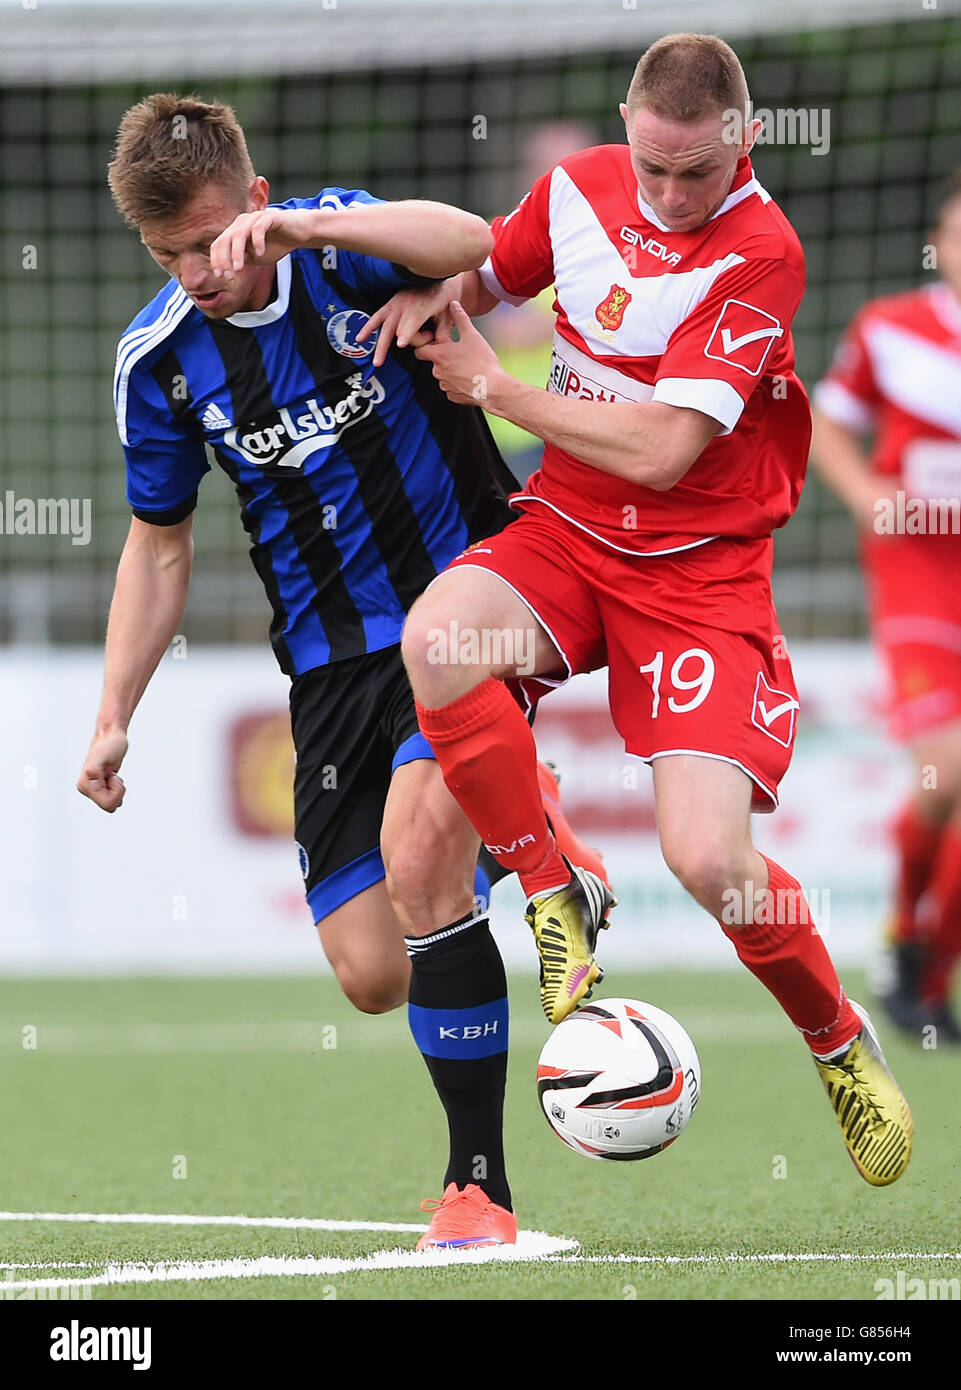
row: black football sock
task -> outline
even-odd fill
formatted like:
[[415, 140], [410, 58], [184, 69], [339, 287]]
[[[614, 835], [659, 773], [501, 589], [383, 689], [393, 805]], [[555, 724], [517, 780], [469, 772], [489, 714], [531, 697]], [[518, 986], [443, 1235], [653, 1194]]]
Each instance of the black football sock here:
[[489, 886], [492, 887], [512, 874], [512, 870], [501, 865], [482, 844], [478, 853], [478, 869], [486, 876]]
[[485, 916], [470, 915], [427, 937], [405, 938], [412, 966], [408, 1009], [411, 1031], [424, 1058], [447, 1117], [450, 1139], [450, 1158], [443, 1184], [455, 1182], [460, 1189], [474, 1182], [497, 1204], [512, 1210], [503, 1152], [503, 1109], [507, 1067], [508, 1007], [505, 968]]

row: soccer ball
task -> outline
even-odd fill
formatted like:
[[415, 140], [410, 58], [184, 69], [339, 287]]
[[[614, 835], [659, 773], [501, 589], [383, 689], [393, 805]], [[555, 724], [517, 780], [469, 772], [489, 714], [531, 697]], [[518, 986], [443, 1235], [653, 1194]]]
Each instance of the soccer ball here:
[[631, 1161], [650, 1157], [673, 1143], [687, 1125], [699, 1100], [701, 1077], [697, 1052], [686, 1030], [669, 1013], [643, 1002], [615, 997], [581, 1007], [555, 1027], [541, 1052], [537, 1072], [537, 1089], [547, 1121], [562, 1140], [577, 1152], [596, 1159]]

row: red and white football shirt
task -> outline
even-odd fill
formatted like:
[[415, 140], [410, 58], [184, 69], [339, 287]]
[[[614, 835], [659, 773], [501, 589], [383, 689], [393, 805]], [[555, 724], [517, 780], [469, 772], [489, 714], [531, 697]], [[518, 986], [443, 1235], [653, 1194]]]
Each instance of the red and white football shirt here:
[[512, 214], [494, 221], [495, 249], [480, 273], [487, 287], [500, 298], [517, 304], [554, 284], [557, 322], [548, 390], [593, 400], [654, 401], [701, 410], [724, 426], [676, 486], [663, 493], [605, 473], [548, 443], [541, 466], [515, 501], [523, 507], [546, 505], [617, 550], [649, 555], [696, 545], [716, 536], [763, 537], [786, 522], [798, 503], [810, 442], [810, 410], [804, 390], [795, 374], [791, 322], [804, 290], [804, 257], [793, 228], [754, 177], [749, 158], [740, 159], [731, 192], [707, 224], [686, 232], [669, 231], [640, 196], [626, 144], [578, 151], [540, 179]]
[[946, 285], [939, 283], [922, 289], [872, 300], [857, 313], [838, 348], [828, 374], [816, 388], [815, 402], [827, 417], [855, 432], [874, 434], [871, 467], [878, 473], [900, 477], [909, 497], [961, 497], [961, 307]]

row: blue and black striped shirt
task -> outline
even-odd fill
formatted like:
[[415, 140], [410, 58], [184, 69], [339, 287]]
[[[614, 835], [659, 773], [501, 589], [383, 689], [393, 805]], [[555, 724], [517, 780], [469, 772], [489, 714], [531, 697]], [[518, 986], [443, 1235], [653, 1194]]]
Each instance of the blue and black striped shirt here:
[[[206, 318], [173, 279], [133, 321], [118, 345], [114, 406], [127, 462], [127, 496], [135, 516], [153, 524], [176, 524], [195, 508], [209, 448], [235, 485], [253, 559], [272, 605], [271, 641], [282, 669], [291, 675], [397, 643], [406, 613], [435, 574], [468, 545], [503, 528], [512, 516], [505, 499], [516, 484], [497, 452], [481, 410], [452, 405], [411, 349], [392, 349], [382, 369], [372, 366], [373, 342], [357, 343], [356, 334], [369, 315], [399, 288], [426, 282], [408, 270], [373, 257], [329, 248], [295, 251], [277, 264], [275, 299], [263, 309], [219, 321]], [[365, 192], [328, 188], [312, 199], [290, 199], [283, 207], [343, 210], [346, 216], [352, 202], [378, 202]]]

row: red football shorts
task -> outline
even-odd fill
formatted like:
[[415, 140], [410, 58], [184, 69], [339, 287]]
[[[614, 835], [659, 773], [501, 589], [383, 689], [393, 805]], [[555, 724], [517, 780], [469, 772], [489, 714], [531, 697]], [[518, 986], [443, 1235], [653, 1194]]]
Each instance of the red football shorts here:
[[888, 672], [891, 690], [889, 711], [893, 736], [907, 743], [939, 725], [961, 718], [961, 538], [951, 535], [866, 536], [862, 546], [872, 630]]
[[[799, 706], [794, 679], [772, 601], [770, 581], [773, 546], [771, 539], [719, 539], [686, 551], [648, 558], [617, 552], [550, 511], [531, 508], [500, 533], [458, 556], [447, 568], [480, 567], [501, 577], [524, 601], [551, 638], [563, 661], [555, 673], [560, 678], [608, 666], [610, 712], [628, 753], [647, 761], [674, 753], [696, 753], [736, 764], [754, 781], [752, 810], [769, 812], [777, 806], [777, 787], [791, 760]], [[536, 696], [538, 683], [526, 681], [526, 688]]]

